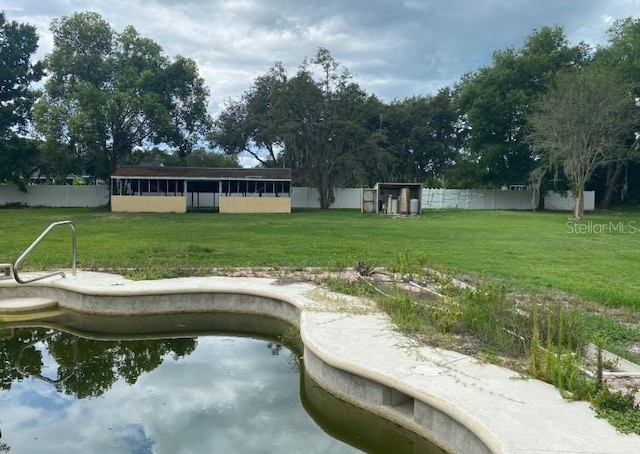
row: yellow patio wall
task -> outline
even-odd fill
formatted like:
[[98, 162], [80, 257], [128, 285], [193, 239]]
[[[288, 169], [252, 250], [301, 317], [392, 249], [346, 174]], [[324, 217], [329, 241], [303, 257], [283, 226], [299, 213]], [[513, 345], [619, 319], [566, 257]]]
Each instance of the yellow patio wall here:
[[184, 213], [187, 211], [187, 202], [185, 196], [172, 197], [174, 196], [111, 196], [111, 211], [116, 212], [150, 212], [169, 213], [167, 212]]
[[291, 198], [287, 197], [229, 197], [221, 196], [219, 200], [219, 213], [291, 213]]

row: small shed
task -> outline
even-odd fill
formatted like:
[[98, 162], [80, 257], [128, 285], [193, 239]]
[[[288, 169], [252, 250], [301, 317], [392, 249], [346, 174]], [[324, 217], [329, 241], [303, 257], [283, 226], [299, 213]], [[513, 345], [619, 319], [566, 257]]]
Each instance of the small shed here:
[[422, 190], [423, 187], [421, 183], [377, 183], [373, 188], [363, 190], [363, 211], [367, 212], [388, 214], [395, 215], [415, 215], [420, 214], [421, 210]]
[[186, 212], [190, 210], [205, 210], [223, 213], [291, 213], [291, 169], [207, 168], [177, 167], [121, 166], [111, 175], [111, 210], [115, 212]]

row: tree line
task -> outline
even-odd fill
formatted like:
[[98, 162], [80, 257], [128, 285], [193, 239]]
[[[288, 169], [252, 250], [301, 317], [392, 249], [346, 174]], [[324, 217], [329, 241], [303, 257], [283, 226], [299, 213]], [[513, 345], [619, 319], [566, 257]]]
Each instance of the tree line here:
[[[292, 74], [278, 61], [236, 98], [229, 100], [215, 119], [206, 112], [209, 93], [194, 61], [181, 55], [170, 59], [156, 42], [142, 36], [131, 26], [118, 33], [96, 13], [82, 12], [52, 21], [53, 49], [40, 63], [30, 60], [37, 48], [37, 35], [33, 26], [9, 21], [0, 13], [0, 60], [4, 75], [0, 79], [0, 180], [23, 185], [36, 170], [50, 180], [71, 173], [85, 173], [106, 179], [119, 164], [142, 162], [151, 158], [172, 165], [238, 166], [239, 156], [251, 156], [259, 166], [292, 168], [295, 184], [317, 187], [323, 209], [332, 204], [334, 188], [370, 186], [378, 182], [420, 182], [433, 187], [464, 188], [492, 188], [515, 184], [531, 185], [538, 193], [552, 188], [581, 194], [583, 189], [595, 189], [603, 209], [613, 203], [636, 202], [640, 199], [638, 148], [638, 101], [640, 94], [640, 20], [632, 17], [616, 21], [608, 32], [608, 45], [594, 48], [582, 42], [572, 46], [561, 27], [543, 27], [532, 32], [520, 48], [512, 47], [494, 52], [491, 63], [461, 77], [457, 83], [430, 94], [386, 102], [362, 89], [354, 76], [323, 47]], [[41, 91], [32, 88], [44, 75], [48, 76]], [[582, 217], [580, 198], [574, 217]]]

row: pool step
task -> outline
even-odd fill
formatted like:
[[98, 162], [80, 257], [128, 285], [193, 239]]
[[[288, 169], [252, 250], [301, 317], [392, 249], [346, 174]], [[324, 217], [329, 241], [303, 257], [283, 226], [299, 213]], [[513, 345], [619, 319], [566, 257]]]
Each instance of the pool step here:
[[10, 315], [46, 311], [57, 308], [58, 302], [55, 300], [49, 298], [37, 297], [20, 297], [16, 298], [10, 298], [0, 299], [0, 315]]

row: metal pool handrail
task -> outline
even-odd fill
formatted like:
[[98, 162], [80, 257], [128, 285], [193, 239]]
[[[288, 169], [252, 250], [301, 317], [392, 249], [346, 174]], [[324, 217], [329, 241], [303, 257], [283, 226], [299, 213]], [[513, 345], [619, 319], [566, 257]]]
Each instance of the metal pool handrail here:
[[19, 277], [19, 268], [24, 260], [35, 248], [52, 230], [61, 225], [70, 225], [72, 232], [72, 274], [76, 276], [76, 229], [74, 223], [70, 220], [66, 221], [61, 221], [52, 223], [45, 230], [22, 254], [16, 261], [13, 268], [14, 279], [21, 284], [25, 284], [54, 276], [59, 275], [65, 279], [66, 275], [63, 271], [59, 271], [30, 279], [24, 280]]

